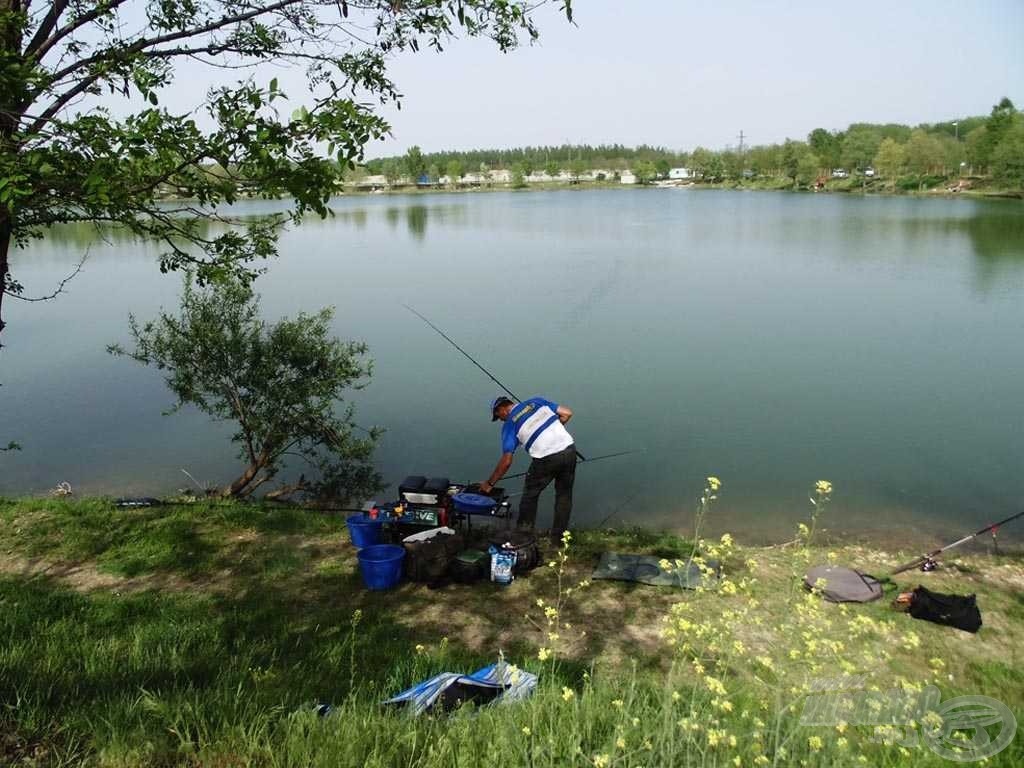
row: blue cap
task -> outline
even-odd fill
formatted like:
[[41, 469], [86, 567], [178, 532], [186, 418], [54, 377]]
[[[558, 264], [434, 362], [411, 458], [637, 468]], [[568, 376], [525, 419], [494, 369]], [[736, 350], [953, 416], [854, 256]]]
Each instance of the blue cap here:
[[507, 402], [511, 403], [513, 402], [507, 395], [500, 395], [490, 400], [490, 412], [492, 416], [492, 421], [496, 421], [498, 418], [495, 412], [496, 408], [503, 402]]

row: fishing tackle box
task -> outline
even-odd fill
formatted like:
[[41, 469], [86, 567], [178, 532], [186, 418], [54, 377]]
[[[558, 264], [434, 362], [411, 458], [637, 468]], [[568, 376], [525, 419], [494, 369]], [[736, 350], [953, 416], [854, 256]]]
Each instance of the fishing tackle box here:
[[414, 505], [439, 506], [446, 504], [450, 485], [449, 478], [442, 477], [407, 476], [399, 486], [399, 495], [402, 502]]

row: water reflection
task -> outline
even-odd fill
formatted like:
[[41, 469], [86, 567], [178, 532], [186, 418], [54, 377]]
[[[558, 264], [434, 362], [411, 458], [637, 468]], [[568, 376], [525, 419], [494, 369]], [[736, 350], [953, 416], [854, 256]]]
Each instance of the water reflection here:
[[406, 208], [406, 214], [408, 229], [411, 235], [418, 240], [423, 240], [426, 235], [426, 229], [428, 213], [427, 207], [422, 205], [413, 205]]

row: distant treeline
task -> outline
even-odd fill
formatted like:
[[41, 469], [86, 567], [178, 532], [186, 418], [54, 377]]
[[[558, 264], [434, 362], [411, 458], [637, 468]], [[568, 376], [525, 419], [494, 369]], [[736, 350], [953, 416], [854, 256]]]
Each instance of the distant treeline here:
[[986, 175], [1015, 186], [1024, 185], [1024, 117], [1007, 97], [993, 107], [990, 114], [921, 125], [853, 123], [844, 131], [815, 128], [804, 141], [790, 140], [781, 143], [714, 150], [699, 146], [687, 152], [646, 145], [631, 148], [620, 144], [548, 146], [460, 151], [424, 152], [413, 146], [405, 155], [372, 159], [366, 164], [364, 173], [415, 179], [461, 178], [464, 174], [508, 168], [516, 178], [542, 172], [554, 177], [565, 171], [576, 177], [590, 170], [634, 171], [642, 181], [668, 175], [670, 167], [687, 167], [700, 179], [713, 182], [733, 178], [771, 177], [788, 178], [795, 184], [809, 184], [840, 171], [883, 178], [896, 183], [899, 179]]

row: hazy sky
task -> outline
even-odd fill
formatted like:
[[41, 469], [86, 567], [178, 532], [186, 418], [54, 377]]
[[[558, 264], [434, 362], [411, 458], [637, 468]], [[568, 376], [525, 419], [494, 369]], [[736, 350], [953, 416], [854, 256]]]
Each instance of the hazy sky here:
[[735, 142], [741, 128], [753, 144], [803, 137], [814, 127], [844, 128], [852, 121], [931, 122], [959, 115], [984, 114], [1004, 95], [1024, 107], [1024, 0], [900, 0], [843, 2], [762, 2], [675, 0], [575, 0], [576, 27], [568, 25], [554, 7], [537, 13], [542, 35], [538, 44], [504, 55], [482, 41], [458, 41], [440, 56], [429, 52], [397, 58], [391, 70], [404, 96], [401, 112], [387, 110], [395, 138], [369, 149], [369, 156], [402, 152], [413, 143], [429, 150], [551, 143], [648, 143], [688, 149], [700, 144], [716, 149]]
[[[591, 143], [656, 144], [685, 150], [700, 145], [717, 149], [735, 143], [741, 129], [749, 145], [805, 137], [815, 126], [841, 130], [854, 121], [921, 123], [987, 112], [1004, 95], [1024, 107], [1024, 0], [892, 0], [755, 2], [751, 0], [574, 0], [576, 25], [568, 25], [556, 1], [536, 11], [541, 40], [505, 55], [483, 40], [456, 40], [442, 53], [398, 54], [389, 71], [404, 96], [401, 111], [383, 110], [393, 127], [393, 138], [366, 148], [368, 157], [401, 153], [414, 143], [427, 150], [511, 147], [530, 144]], [[178, 113], [193, 110], [208, 88], [227, 74], [182, 61], [175, 85], [161, 95], [161, 104]], [[265, 83], [276, 76], [296, 104], [304, 95], [304, 70], [261, 67], [256, 79]], [[124, 10], [121, 17], [136, 25], [145, 24], [141, 6]], [[134, 107], [108, 95], [101, 100], [117, 114]]]

